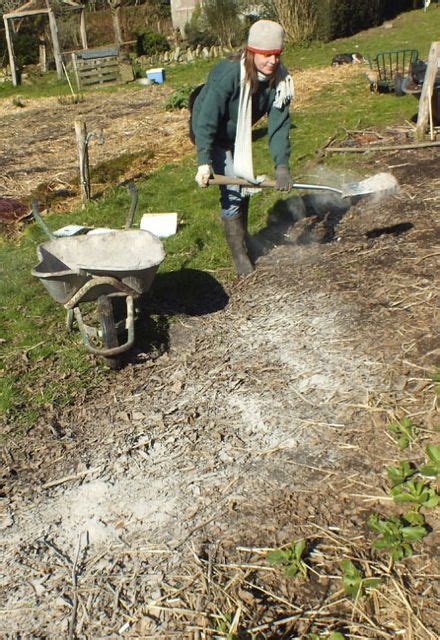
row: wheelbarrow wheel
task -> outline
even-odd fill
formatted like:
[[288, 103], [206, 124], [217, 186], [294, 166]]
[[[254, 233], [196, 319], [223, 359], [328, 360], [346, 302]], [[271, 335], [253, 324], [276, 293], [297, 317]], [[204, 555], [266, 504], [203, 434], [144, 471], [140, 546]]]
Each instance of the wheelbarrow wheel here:
[[[102, 339], [103, 345], [105, 349], [111, 349], [119, 346], [117, 331], [115, 325], [112, 301], [108, 296], [103, 295], [98, 298], [97, 307], [97, 314], [101, 329]], [[120, 360], [118, 356], [113, 357], [105, 357], [104, 359], [107, 365], [112, 369], [118, 369], [120, 366]]]

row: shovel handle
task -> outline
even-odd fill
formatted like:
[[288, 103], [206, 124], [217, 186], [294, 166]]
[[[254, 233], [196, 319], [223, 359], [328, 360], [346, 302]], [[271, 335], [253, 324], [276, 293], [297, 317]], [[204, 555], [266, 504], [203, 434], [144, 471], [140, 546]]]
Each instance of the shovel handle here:
[[212, 178], [209, 179], [208, 184], [211, 185], [237, 185], [251, 188], [270, 187], [275, 187], [275, 180], [264, 180], [259, 183], [253, 183], [241, 178], [234, 177], [215, 174]]
[[[275, 188], [276, 184], [275, 180], [264, 180], [258, 183], [253, 183], [241, 178], [214, 174], [214, 176], [208, 180], [208, 185], [237, 185], [252, 188], [257, 188], [266, 187]], [[302, 183], [293, 183], [291, 189], [315, 190], [322, 191], [331, 191], [343, 197], [347, 197], [352, 194], [341, 189], [327, 185]]]

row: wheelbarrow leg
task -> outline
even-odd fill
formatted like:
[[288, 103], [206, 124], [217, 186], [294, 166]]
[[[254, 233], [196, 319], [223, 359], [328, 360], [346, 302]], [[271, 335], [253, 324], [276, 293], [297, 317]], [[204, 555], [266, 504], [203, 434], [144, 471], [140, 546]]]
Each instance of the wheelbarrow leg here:
[[[102, 339], [105, 349], [111, 349], [119, 346], [117, 333], [114, 320], [113, 308], [111, 299], [107, 295], [103, 295], [98, 298], [97, 305], [97, 314], [101, 329], [102, 335]], [[118, 356], [114, 357], [106, 357], [104, 358], [108, 366], [113, 369], [119, 368], [120, 364], [120, 360]]]

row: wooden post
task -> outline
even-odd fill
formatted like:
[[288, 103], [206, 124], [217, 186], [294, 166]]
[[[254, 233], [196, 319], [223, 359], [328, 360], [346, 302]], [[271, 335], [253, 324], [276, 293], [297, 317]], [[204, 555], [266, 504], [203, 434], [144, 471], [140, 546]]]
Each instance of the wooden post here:
[[80, 33], [81, 41], [83, 49], [87, 49], [88, 48], [87, 37], [86, 29], [85, 16], [85, 10], [83, 9], [81, 10], [80, 19]]
[[74, 70], [77, 87], [78, 92], [82, 91], [81, 90], [81, 86], [78, 68], [76, 57], [74, 51], [71, 55], [72, 65]]
[[428, 124], [430, 106], [429, 101], [431, 100], [434, 93], [434, 85], [437, 73], [439, 69], [440, 53], [440, 42], [433, 42], [430, 51], [428, 59], [428, 64], [425, 76], [419, 103], [418, 116], [415, 133], [416, 139], [421, 140], [424, 138]]
[[62, 61], [59, 42], [58, 37], [58, 30], [55, 16], [53, 10], [49, 8], [48, 14], [49, 20], [49, 24], [52, 40], [54, 57], [57, 73], [58, 78], [61, 79], [63, 78], [63, 74]]
[[81, 198], [84, 203], [91, 198], [90, 185], [89, 162], [88, 154], [87, 133], [87, 129], [85, 121], [81, 119], [76, 119], [74, 123], [77, 145], [79, 160], [80, 182], [80, 188]]
[[46, 73], [47, 71], [47, 54], [46, 45], [45, 41], [41, 39], [39, 43], [39, 66], [42, 73]]
[[9, 21], [4, 15], [3, 17], [5, 28], [5, 32], [7, 44], [12, 80], [14, 86], [18, 86], [18, 77], [12, 38], [11, 35]]

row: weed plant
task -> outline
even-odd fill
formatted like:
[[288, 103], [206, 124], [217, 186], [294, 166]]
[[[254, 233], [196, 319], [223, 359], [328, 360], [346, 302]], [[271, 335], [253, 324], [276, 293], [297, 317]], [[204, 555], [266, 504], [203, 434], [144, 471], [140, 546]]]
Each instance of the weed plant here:
[[308, 572], [308, 567], [303, 558], [306, 548], [306, 541], [302, 539], [287, 547], [280, 549], [276, 549], [268, 553], [267, 558], [269, 564], [281, 566], [286, 576], [293, 577], [302, 576], [303, 578], [307, 578]]
[[381, 578], [375, 577], [365, 577], [360, 569], [349, 559], [343, 559], [341, 562], [341, 566], [343, 573], [342, 581], [345, 593], [355, 600], [357, 600], [369, 594], [371, 590], [378, 586], [381, 582]]

